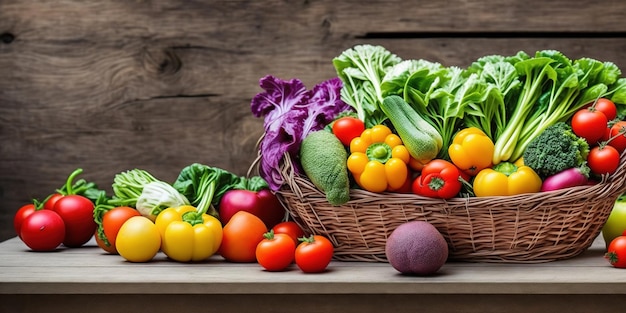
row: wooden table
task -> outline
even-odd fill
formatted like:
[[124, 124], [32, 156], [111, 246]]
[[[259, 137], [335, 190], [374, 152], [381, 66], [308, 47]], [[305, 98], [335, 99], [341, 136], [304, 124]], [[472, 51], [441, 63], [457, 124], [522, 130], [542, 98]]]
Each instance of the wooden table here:
[[150, 263], [129, 263], [119, 256], [106, 254], [91, 242], [82, 248], [62, 249], [56, 252], [42, 253], [31, 252], [19, 239], [15, 238], [0, 243], [0, 312], [108, 312], [202, 312], [458, 312], [623, 312], [626, 302], [626, 270], [613, 268], [603, 257], [604, 242], [598, 238], [592, 247], [582, 255], [569, 260], [538, 264], [488, 264], [449, 262], [435, 276], [427, 277], [402, 276], [387, 263], [331, 262], [327, 272], [319, 274], [303, 274], [295, 266], [284, 272], [266, 272], [257, 264], [239, 264], [227, 263], [217, 256], [198, 264], [185, 264], [169, 261], [161, 253]]

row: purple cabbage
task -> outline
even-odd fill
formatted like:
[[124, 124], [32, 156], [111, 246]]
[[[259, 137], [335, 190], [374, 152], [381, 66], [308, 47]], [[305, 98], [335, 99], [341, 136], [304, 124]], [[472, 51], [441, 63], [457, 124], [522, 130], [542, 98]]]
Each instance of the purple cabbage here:
[[[337, 77], [322, 82], [309, 91], [299, 79], [293, 79], [286, 81], [268, 75], [259, 80], [260, 87], [265, 91], [256, 95], [251, 102], [251, 111], [257, 117], [264, 117], [264, 128], [265, 134], [260, 144], [261, 160], [258, 174], [267, 181], [272, 190], [277, 191], [284, 184], [280, 169], [285, 153], [289, 154], [293, 160], [297, 160], [301, 142], [310, 132], [322, 129], [336, 118], [340, 113], [352, 109], [349, 105], [342, 101], [340, 95], [342, 84], [341, 80]], [[301, 171], [297, 166], [294, 170]]]

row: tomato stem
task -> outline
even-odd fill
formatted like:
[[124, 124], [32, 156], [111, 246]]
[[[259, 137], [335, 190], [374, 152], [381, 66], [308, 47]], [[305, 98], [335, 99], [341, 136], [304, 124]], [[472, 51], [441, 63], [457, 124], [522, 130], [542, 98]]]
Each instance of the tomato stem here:
[[309, 237], [304, 237], [298, 238], [298, 241], [301, 242], [311, 243], [315, 242], [314, 235], [310, 235]]
[[82, 173], [84, 171], [80, 168], [78, 168], [72, 172], [69, 176], [67, 180], [65, 185], [66, 187], [66, 195], [71, 195], [75, 194], [73, 188], [72, 184], [75, 177]]

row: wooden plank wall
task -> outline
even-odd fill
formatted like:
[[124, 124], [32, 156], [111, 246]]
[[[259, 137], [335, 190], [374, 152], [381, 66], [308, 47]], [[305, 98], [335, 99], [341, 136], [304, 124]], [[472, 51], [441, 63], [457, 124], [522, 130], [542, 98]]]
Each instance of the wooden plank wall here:
[[552, 0], [484, 0], [398, 1], [276, 0], [186, 1], [0, 0], [0, 240], [14, 236], [11, 224], [14, 211], [33, 198], [42, 199], [62, 185], [66, 177], [77, 167], [85, 170], [81, 177], [109, 190], [115, 173], [141, 167], [163, 180], [172, 181], [184, 166], [197, 162], [226, 169], [244, 176], [255, 155], [255, 144], [262, 132], [262, 120], [253, 117], [249, 107], [251, 98], [260, 91], [257, 81], [268, 73], [284, 79], [299, 78], [309, 87], [336, 75], [330, 60], [346, 49], [360, 43], [380, 44], [403, 58], [426, 59], [449, 65], [466, 66], [478, 57], [489, 54], [513, 54], [522, 49], [530, 53], [543, 49], [558, 49], [571, 58], [586, 56], [613, 62], [626, 70], [626, 1]]

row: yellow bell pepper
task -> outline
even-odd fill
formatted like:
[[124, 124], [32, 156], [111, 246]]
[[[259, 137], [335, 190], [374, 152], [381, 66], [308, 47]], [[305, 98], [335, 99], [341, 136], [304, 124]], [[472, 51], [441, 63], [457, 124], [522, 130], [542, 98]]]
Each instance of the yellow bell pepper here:
[[478, 197], [489, 196], [504, 196], [515, 195], [525, 193], [535, 193], [541, 190], [542, 181], [538, 174], [531, 168], [527, 166], [517, 166], [513, 163], [509, 162], [502, 162], [492, 168], [486, 168], [480, 171], [475, 177], [473, 184], [474, 195]]
[[469, 175], [474, 176], [483, 169], [491, 167], [494, 150], [494, 143], [483, 131], [475, 127], [470, 127], [461, 130], [455, 135], [451, 144], [448, 149], [448, 153], [451, 161], [461, 170]]
[[355, 138], [351, 141], [350, 148], [351, 153], [347, 161], [347, 166], [359, 186], [364, 189], [373, 192], [393, 191], [399, 189], [404, 186], [408, 178], [409, 170], [407, 165], [410, 159], [410, 155], [399, 136], [395, 134], [385, 125], [376, 125], [363, 131], [361, 135]]
[[205, 260], [217, 252], [220, 246], [223, 234], [221, 222], [215, 217], [202, 212], [198, 212], [195, 207], [187, 205], [174, 208], [168, 208], [160, 212], [156, 218], [155, 223], [161, 235], [161, 250], [171, 259], [181, 262], [187, 262], [191, 261], [195, 262]]

